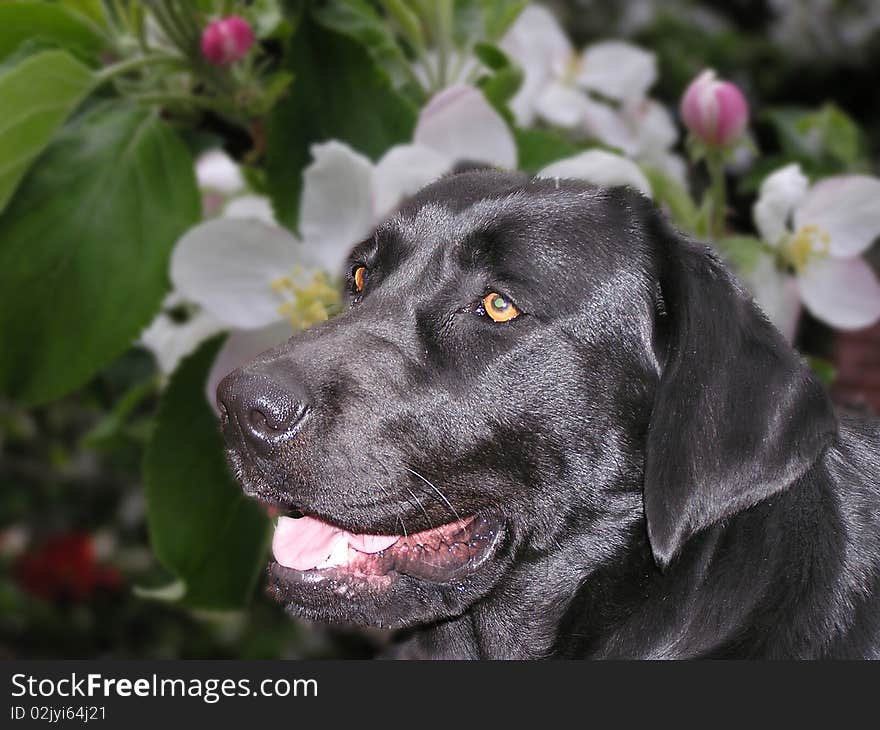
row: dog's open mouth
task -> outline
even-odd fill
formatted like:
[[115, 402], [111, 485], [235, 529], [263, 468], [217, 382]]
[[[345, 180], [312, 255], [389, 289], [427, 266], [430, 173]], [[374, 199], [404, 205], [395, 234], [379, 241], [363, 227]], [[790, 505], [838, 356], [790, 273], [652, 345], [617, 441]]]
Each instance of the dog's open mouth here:
[[281, 516], [273, 537], [272, 549], [276, 562], [302, 578], [319, 577], [322, 573], [345, 574], [358, 577], [404, 575], [439, 583], [460, 579], [478, 569], [494, 550], [500, 532], [497, 520], [486, 516], [471, 516], [438, 527], [407, 535], [378, 535], [356, 534], [312, 517], [293, 518]]

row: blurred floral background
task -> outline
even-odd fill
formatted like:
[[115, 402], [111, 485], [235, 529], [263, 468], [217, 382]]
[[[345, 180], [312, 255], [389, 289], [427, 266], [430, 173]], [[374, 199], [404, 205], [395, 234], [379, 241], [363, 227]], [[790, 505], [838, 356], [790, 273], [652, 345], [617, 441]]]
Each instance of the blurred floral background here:
[[656, 201], [680, 228], [716, 247], [740, 275], [773, 322], [804, 354], [842, 406], [880, 412], [879, 129], [880, 5], [870, 0], [547, 0], [254, 0], [246, 3], [221, 0], [9, 0], [0, 5], [0, 505], [0, 657], [368, 657], [387, 638], [377, 633], [307, 626], [289, 619], [259, 590], [270, 541], [271, 515], [244, 498], [226, 471], [211, 393], [224, 373], [299, 329], [334, 315], [343, 258], [406, 195], [465, 161], [636, 188]]

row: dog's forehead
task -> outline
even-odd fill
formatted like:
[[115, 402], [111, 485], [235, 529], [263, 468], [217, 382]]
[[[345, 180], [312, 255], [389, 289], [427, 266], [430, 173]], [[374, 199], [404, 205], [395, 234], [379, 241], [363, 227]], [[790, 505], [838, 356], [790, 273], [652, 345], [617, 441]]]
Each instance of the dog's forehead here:
[[590, 241], [584, 224], [595, 234], [604, 214], [601, 209], [606, 197], [605, 191], [594, 188], [561, 190], [558, 181], [532, 180], [513, 188], [499, 190], [491, 185], [481, 196], [471, 187], [467, 196], [451, 194], [446, 186], [436, 189], [432, 185], [383, 223], [376, 231], [377, 244], [394, 242], [410, 252], [428, 255], [441, 251], [448, 256], [460, 253], [464, 259], [476, 252], [490, 248], [506, 249], [525, 257], [558, 246], [570, 250], [578, 244]]
[[436, 289], [446, 296], [473, 294], [471, 290], [498, 285], [532, 312], [576, 311], [593, 300], [607, 307], [610, 300], [631, 301], [638, 307], [651, 291], [651, 245], [646, 213], [651, 204], [636, 193], [622, 188], [598, 188], [579, 181], [533, 178], [511, 173], [479, 173], [456, 174], [428, 186], [404, 203], [399, 210], [379, 226], [374, 237], [355, 250], [352, 258], [376, 268], [387, 285], [386, 294], [396, 295]]

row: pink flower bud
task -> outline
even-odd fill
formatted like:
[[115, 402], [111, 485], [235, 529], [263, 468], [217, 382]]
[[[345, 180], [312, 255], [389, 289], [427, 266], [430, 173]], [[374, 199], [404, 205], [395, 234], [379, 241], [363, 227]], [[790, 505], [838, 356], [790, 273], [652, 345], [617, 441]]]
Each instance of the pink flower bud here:
[[713, 70], [705, 70], [690, 83], [681, 100], [680, 111], [684, 123], [693, 134], [707, 144], [716, 147], [726, 146], [740, 136], [748, 122], [749, 114], [748, 104], [739, 88], [730, 82], [717, 79], [716, 74]]
[[203, 31], [201, 41], [202, 55], [212, 63], [218, 65], [228, 65], [240, 60], [246, 55], [254, 42], [254, 34], [248, 22], [239, 16], [229, 16], [211, 22]]

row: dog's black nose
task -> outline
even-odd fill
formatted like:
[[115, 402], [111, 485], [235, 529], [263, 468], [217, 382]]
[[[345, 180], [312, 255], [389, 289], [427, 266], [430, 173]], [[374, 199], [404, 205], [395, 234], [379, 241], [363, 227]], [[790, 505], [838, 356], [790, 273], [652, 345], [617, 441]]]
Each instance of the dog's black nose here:
[[236, 370], [224, 378], [218, 386], [217, 397], [223, 433], [228, 446], [232, 448], [241, 446], [240, 439], [244, 439], [249, 447], [264, 454], [277, 444], [291, 437], [309, 410], [304, 399], [266, 376], [242, 370]]

